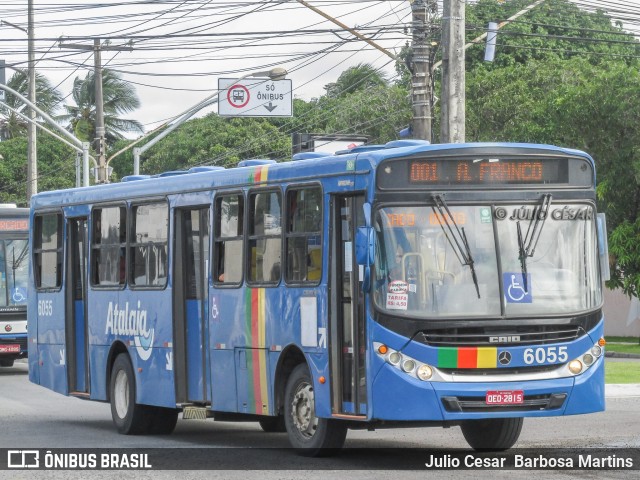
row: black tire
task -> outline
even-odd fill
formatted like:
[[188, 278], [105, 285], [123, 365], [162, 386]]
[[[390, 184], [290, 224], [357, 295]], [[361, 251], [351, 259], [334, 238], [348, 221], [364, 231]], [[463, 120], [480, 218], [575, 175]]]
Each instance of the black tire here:
[[523, 418], [501, 418], [499, 419], [488, 419], [464, 421], [461, 425], [462, 432], [467, 442], [474, 450], [483, 451], [500, 451], [509, 449], [517, 442], [523, 426]]
[[284, 418], [290, 444], [302, 455], [309, 456], [326, 456], [335, 454], [338, 449], [342, 448], [346, 437], [347, 429], [344, 423], [331, 419], [317, 418], [315, 414], [315, 406], [313, 390], [313, 383], [306, 365], [302, 363], [294, 369], [287, 382], [285, 390]]
[[178, 410], [174, 409], [159, 407], [146, 407], [149, 409], [148, 414], [150, 417], [150, 421], [148, 433], [155, 435], [168, 435], [172, 433], [176, 427], [178, 416]]
[[0, 367], [12, 367], [14, 364], [14, 359], [0, 359]]
[[115, 425], [119, 433], [127, 435], [143, 434], [148, 432], [151, 418], [148, 407], [141, 405], [135, 403], [136, 395], [136, 384], [133, 369], [129, 358], [127, 354], [122, 353], [118, 355], [113, 365], [110, 381], [110, 398], [112, 418]]
[[259, 420], [259, 424], [264, 432], [273, 433], [278, 433], [286, 431], [286, 427], [284, 419], [284, 416], [280, 415], [280, 416], [269, 417], [265, 417]]

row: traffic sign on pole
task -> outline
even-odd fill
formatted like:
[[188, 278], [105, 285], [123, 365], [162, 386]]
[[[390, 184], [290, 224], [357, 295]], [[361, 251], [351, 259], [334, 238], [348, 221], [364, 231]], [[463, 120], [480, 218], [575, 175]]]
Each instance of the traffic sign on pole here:
[[247, 79], [218, 78], [218, 89], [220, 93], [218, 97], [218, 112], [219, 116], [272, 117], [289, 117], [293, 115], [292, 88], [292, 81], [288, 79], [274, 81], [269, 79]]

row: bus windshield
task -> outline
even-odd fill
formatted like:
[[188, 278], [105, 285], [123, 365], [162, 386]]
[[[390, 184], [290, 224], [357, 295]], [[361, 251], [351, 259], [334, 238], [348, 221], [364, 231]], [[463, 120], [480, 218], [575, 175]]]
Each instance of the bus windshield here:
[[27, 295], [28, 271], [28, 239], [6, 239], [0, 241], [0, 307], [20, 305], [26, 305]]
[[540, 204], [484, 205], [449, 205], [446, 210], [430, 206], [406, 206], [381, 208], [377, 213], [378, 229], [374, 301], [379, 308], [391, 314], [428, 318], [451, 317], [523, 316], [553, 314], [567, 314], [596, 308], [601, 302], [601, 286], [598, 265], [594, 206], [586, 203], [553, 203], [544, 212]]

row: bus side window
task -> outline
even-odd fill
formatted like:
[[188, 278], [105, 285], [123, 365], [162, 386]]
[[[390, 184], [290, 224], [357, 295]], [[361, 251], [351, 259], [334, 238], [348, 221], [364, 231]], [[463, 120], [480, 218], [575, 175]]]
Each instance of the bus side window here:
[[132, 207], [133, 220], [131, 229], [130, 248], [131, 276], [130, 281], [132, 285], [142, 287], [163, 287], [167, 281], [167, 249], [169, 216], [168, 207], [164, 201], [159, 203], [140, 205]]
[[248, 281], [256, 283], [276, 284], [280, 281], [281, 243], [281, 196], [279, 191], [268, 191], [257, 191], [250, 194], [249, 213], [249, 250]]
[[216, 199], [214, 234], [214, 246], [213, 279], [215, 284], [240, 284], [242, 280], [242, 272], [244, 243], [243, 230], [244, 206], [244, 198], [241, 193], [231, 195], [220, 195]]
[[92, 213], [92, 224], [93, 224], [91, 245], [92, 257], [91, 261], [92, 269], [91, 277], [93, 286], [115, 286], [124, 285], [125, 277], [126, 215], [126, 209], [123, 205], [113, 207], [95, 208]]
[[49, 214], [35, 217], [34, 254], [34, 268], [35, 284], [38, 289], [42, 289], [57, 288], [61, 286], [62, 272], [62, 216], [59, 214]]
[[322, 273], [322, 254], [321, 239], [322, 217], [322, 192], [319, 186], [290, 189], [287, 192], [287, 219], [285, 237], [286, 267], [286, 282], [291, 283], [316, 283], [320, 280]]

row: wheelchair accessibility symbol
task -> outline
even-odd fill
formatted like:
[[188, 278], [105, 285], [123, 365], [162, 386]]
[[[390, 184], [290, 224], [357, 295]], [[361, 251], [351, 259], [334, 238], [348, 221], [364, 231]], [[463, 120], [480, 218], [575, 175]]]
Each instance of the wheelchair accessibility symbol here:
[[25, 289], [21, 287], [16, 287], [11, 290], [11, 297], [14, 304], [19, 304], [26, 303], [27, 298], [26, 293], [26, 289]]
[[532, 303], [532, 292], [531, 275], [527, 274], [526, 290], [525, 288], [525, 284], [522, 273], [507, 272], [503, 274], [503, 289], [508, 303]]

